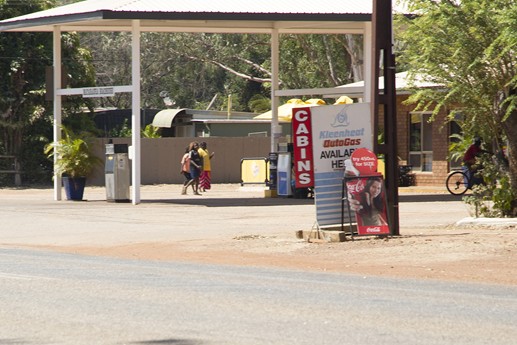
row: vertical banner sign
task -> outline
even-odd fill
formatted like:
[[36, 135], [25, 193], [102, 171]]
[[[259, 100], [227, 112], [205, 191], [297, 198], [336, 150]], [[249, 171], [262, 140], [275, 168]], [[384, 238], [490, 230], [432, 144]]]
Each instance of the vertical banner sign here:
[[387, 213], [387, 206], [384, 181], [381, 173], [377, 173], [377, 158], [375, 154], [366, 148], [361, 148], [353, 152], [351, 159], [351, 163], [355, 173], [353, 177], [347, 178], [347, 184], [348, 200], [351, 210], [355, 211], [357, 223], [357, 231], [359, 235], [373, 235], [390, 234]]
[[[350, 158], [354, 151], [362, 147], [369, 149], [373, 148], [370, 108], [370, 103], [358, 103], [356, 104], [323, 106], [293, 109], [293, 134], [294, 164], [297, 187], [313, 186], [315, 192], [316, 214], [317, 221], [320, 226], [341, 224], [341, 210], [342, 188], [345, 166], [345, 160]], [[312, 171], [308, 170], [312, 165]], [[349, 219], [354, 215], [348, 215]]]
[[311, 123], [311, 111], [309, 106], [305, 108], [295, 108], [293, 111], [292, 122], [293, 144], [294, 171], [296, 188], [303, 188], [314, 187], [313, 162], [312, 140]]

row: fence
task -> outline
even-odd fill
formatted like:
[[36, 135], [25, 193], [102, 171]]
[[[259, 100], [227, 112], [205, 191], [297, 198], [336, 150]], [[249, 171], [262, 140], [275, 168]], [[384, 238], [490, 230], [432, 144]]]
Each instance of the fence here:
[[[14, 163], [6, 165], [12, 169], [8, 169], [0, 170], [0, 174], [13, 174], [14, 176], [14, 183], [16, 186], [20, 186], [22, 182], [21, 177], [22, 171], [20, 171], [20, 165], [18, 161], [16, 156], [8, 155], [0, 155], [0, 159], [9, 159], [13, 161], [13, 162]], [[3, 163], [0, 167], [4, 167]]]
[[[241, 183], [241, 160], [246, 157], [268, 157], [271, 144], [271, 137], [214, 137], [192, 138], [141, 138], [141, 184], [182, 184], [184, 178], [180, 173], [180, 162], [186, 148], [191, 141], [206, 142], [209, 152], [216, 152], [211, 161], [213, 183]], [[105, 184], [104, 163], [96, 168], [92, 176], [87, 179], [88, 185], [97, 185], [101, 186]], [[105, 146], [110, 139], [98, 139], [93, 147], [96, 155], [105, 161]], [[113, 144], [131, 144], [131, 138], [113, 138]]]

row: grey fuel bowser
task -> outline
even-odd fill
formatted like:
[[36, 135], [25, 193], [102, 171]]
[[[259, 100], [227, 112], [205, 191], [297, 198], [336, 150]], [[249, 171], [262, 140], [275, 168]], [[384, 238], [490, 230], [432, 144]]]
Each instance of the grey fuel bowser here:
[[105, 180], [106, 190], [106, 200], [109, 202], [130, 202], [130, 167], [128, 155], [128, 144], [111, 144], [106, 144]]

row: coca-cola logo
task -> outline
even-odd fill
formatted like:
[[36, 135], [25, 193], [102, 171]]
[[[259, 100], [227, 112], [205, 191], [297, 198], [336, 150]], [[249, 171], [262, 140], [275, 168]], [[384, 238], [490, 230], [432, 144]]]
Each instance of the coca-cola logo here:
[[354, 180], [347, 182], [347, 189], [350, 194], [356, 194], [364, 190], [366, 182], [362, 179], [356, 179], [358, 180]]

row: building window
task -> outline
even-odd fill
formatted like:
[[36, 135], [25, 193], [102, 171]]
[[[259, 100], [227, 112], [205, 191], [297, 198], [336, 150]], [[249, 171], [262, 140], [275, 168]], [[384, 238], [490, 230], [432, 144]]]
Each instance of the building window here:
[[432, 171], [433, 152], [432, 151], [432, 123], [428, 121], [431, 117], [431, 113], [410, 113], [410, 119], [409, 130], [410, 134], [409, 145], [409, 163], [415, 171]]

